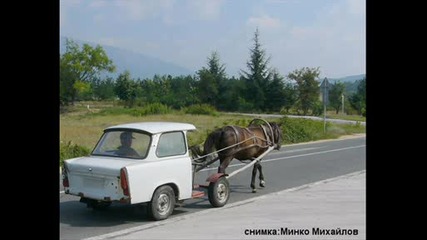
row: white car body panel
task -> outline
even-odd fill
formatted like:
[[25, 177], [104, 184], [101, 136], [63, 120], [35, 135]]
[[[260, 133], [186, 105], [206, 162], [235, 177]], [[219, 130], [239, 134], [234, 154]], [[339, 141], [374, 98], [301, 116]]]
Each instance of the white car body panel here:
[[120, 186], [120, 169], [130, 165], [135, 164], [135, 160], [131, 160], [118, 158], [104, 157], [90, 156], [88, 157], [84, 157], [67, 160], [68, 176], [70, 187], [64, 189], [66, 192], [72, 195], [81, 196], [82, 193], [84, 197], [93, 199], [104, 200], [108, 198], [112, 201], [117, 201], [127, 197], [123, 195], [123, 192]]
[[143, 164], [138, 164], [127, 167], [129, 185], [131, 200], [132, 204], [145, 202], [149, 202], [155, 190], [160, 186], [167, 184], [174, 184], [179, 190], [178, 200], [191, 198], [192, 190], [192, 176], [191, 161], [188, 156], [172, 156], [148, 161]]

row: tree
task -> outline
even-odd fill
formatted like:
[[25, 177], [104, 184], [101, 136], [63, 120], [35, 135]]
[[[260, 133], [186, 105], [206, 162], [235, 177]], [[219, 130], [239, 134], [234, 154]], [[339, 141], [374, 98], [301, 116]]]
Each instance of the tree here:
[[316, 104], [316, 100], [318, 100], [320, 92], [319, 84], [316, 80], [320, 73], [319, 68], [312, 68], [305, 67], [295, 70], [288, 74], [288, 78], [293, 80], [297, 82], [298, 96], [298, 107], [302, 110], [304, 115], [308, 114], [308, 110], [312, 109], [313, 110]]
[[171, 95], [170, 99], [172, 100], [168, 105], [176, 109], [178, 109], [198, 103], [198, 100], [196, 94], [196, 83], [194, 78], [190, 75], [186, 76], [180, 76], [172, 78], [171, 83], [171, 88], [174, 91], [170, 91]]
[[233, 76], [225, 81], [225, 86], [224, 86], [227, 90], [222, 94], [222, 98], [221, 100], [225, 103], [223, 106], [224, 110], [231, 111], [242, 111], [251, 110], [249, 109], [245, 109], [245, 107], [240, 104], [245, 101], [244, 100], [241, 95], [241, 93], [245, 91], [245, 84], [242, 80], [238, 79]]
[[226, 77], [225, 68], [224, 64], [220, 64], [220, 60], [219, 55], [215, 50], [207, 60], [208, 68], [203, 67], [202, 69], [198, 71], [199, 83], [198, 91], [199, 93], [199, 98], [203, 103], [207, 103], [220, 109], [227, 103], [222, 100], [226, 90], [225, 83]]
[[279, 73], [278, 70], [273, 70], [272, 73], [272, 81], [268, 83], [267, 88], [266, 94], [268, 97], [268, 99], [265, 103], [265, 108], [270, 111], [280, 111], [280, 110], [285, 103], [284, 79]]
[[265, 105], [267, 97], [266, 93], [271, 74], [267, 66], [269, 59], [265, 57], [265, 50], [261, 49], [261, 45], [259, 42], [259, 32], [257, 27], [254, 36], [254, 45], [252, 49], [250, 49], [250, 60], [247, 62], [248, 72], [241, 70], [241, 78], [245, 81], [246, 89], [246, 94], [244, 95], [246, 102], [251, 103], [254, 108], [258, 110], [265, 110]]
[[345, 84], [339, 81], [331, 84], [330, 83], [329, 94], [329, 105], [333, 108], [335, 109], [337, 115], [339, 112], [339, 111], [342, 107], [342, 96], [343, 96], [345, 89]]
[[114, 90], [119, 99], [124, 101], [125, 102], [127, 107], [131, 107], [134, 105], [138, 90], [139, 86], [136, 82], [131, 79], [129, 71], [126, 70], [118, 76]]
[[103, 48], [99, 44], [94, 48], [87, 44], [83, 44], [81, 50], [78, 44], [71, 40], [66, 39], [66, 50], [60, 59], [60, 83], [63, 95], [61, 98], [74, 104], [74, 102], [79, 91], [78, 87], [83, 85], [77, 82], [88, 83], [102, 71], [115, 72], [115, 67], [112, 61], [108, 57]]
[[113, 78], [109, 77], [107, 77], [107, 78], [103, 80], [99, 78], [95, 78], [92, 82], [92, 87], [94, 95], [97, 99], [102, 100], [110, 100], [114, 98], [116, 96], [114, 90], [114, 86], [115, 84]]
[[297, 99], [298, 99], [298, 95], [297, 86], [291, 82], [290, 81], [286, 81], [284, 85], [284, 99], [283, 108], [285, 109], [285, 113], [289, 113], [289, 110], [296, 105]]
[[356, 110], [359, 115], [365, 115], [366, 113], [366, 78], [361, 79], [358, 84], [356, 93], [350, 96], [349, 100], [352, 107]]

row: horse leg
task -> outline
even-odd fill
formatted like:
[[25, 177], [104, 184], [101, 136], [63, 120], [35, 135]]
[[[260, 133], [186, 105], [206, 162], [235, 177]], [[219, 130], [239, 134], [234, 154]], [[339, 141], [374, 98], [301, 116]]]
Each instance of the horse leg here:
[[255, 180], [257, 172], [257, 165], [260, 163], [255, 163], [253, 167], [252, 173], [251, 182], [250, 186], [252, 190], [252, 193], [256, 193]]
[[262, 166], [260, 162], [256, 163], [258, 164], [254, 164], [256, 165], [258, 170], [260, 174], [259, 176], [260, 184], [259, 183], [260, 187], [265, 187], [264, 174], [263, 176]]
[[228, 166], [233, 158], [234, 157], [227, 157], [223, 159], [220, 159], [220, 166], [218, 168], [218, 173], [225, 173], [225, 171]]

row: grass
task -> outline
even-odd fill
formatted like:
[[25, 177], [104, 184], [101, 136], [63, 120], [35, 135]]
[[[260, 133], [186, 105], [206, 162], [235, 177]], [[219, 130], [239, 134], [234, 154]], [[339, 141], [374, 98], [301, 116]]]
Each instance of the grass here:
[[[184, 122], [194, 124], [198, 130], [196, 133], [192, 134], [192, 138], [190, 140], [190, 145], [202, 143], [207, 135], [208, 132], [210, 132], [216, 128], [237, 122], [242, 119], [246, 119], [245, 123], [253, 119], [253, 117], [245, 116], [240, 116], [221, 114], [217, 116], [183, 114], [178, 111], [174, 113], [161, 115], [151, 115], [139, 117], [124, 114], [122, 115], [106, 115], [108, 116], [91, 114], [62, 114], [60, 117], [60, 142], [65, 143], [69, 142], [92, 149], [95, 145], [102, 134], [104, 128], [114, 125], [133, 122], [154, 121]], [[271, 121], [277, 120], [277, 118], [267, 119]]]
[[[199, 115], [191, 115], [176, 111], [175, 113], [160, 115], [152, 115], [137, 117], [125, 114], [119, 115], [100, 115], [88, 113], [82, 114], [60, 114], [60, 139], [61, 143], [67, 143], [76, 144], [91, 149], [93, 148], [102, 134], [104, 128], [114, 125], [126, 123], [148, 121], [160, 121], [185, 122], [194, 124], [198, 130], [195, 134], [192, 134], [189, 145], [202, 143], [209, 132], [215, 129], [223, 126], [232, 124], [236, 125], [245, 126], [254, 117], [223, 114], [217, 116]], [[323, 128], [323, 123], [310, 120], [292, 119], [287, 120], [294, 122], [293, 126], [299, 130], [293, 132], [300, 132], [300, 136], [296, 138], [306, 141], [324, 138], [335, 138], [341, 135], [364, 132], [366, 130], [360, 126], [355, 125], [335, 124], [328, 124], [328, 131], [329, 135], [325, 135], [316, 133], [316, 129]], [[268, 121], [278, 121], [278, 118], [267, 118]], [[291, 126], [290, 122], [286, 122], [284, 126]], [[306, 135], [315, 136], [307, 138], [303, 136]], [[293, 140], [292, 143], [301, 140]]]
[[[336, 114], [335, 111], [327, 111], [326, 117], [332, 119], [336, 119], [349, 120], [353, 121], [366, 122], [366, 117], [361, 116], [357, 115], [343, 115], [342, 113]], [[322, 116], [320, 117], [323, 117], [323, 113]]]
[[[97, 111], [90, 111], [86, 108], [81, 106], [74, 106], [74, 108], [64, 113], [60, 114], [60, 137], [61, 153], [61, 157], [65, 156], [70, 156], [74, 154], [93, 149], [105, 128], [114, 125], [126, 123], [152, 121], [183, 122], [194, 124], [198, 130], [196, 132], [189, 134], [189, 145], [202, 144], [209, 133], [218, 128], [228, 125], [236, 125], [246, 127], [254, 117], [231, 114], [226, 114], [220, 113], [214, 116], [210, 115], [198, 115], [186, 114], [182, 111], [173, 111], [167, 114], [160, 114], [141, 116], [137, 116], [127, 111], [117, 112], [113, 114], [101, 114], [104, 108]], [[283, 144], [297, 143], [323, 139], [333, 139], [345, 135], [365, 132], [365, 127], [358, 124], [339, 124], [327, 123], [327, 130], [325, 134], [323, 131], [323, 121], [318, 121], [305, 119], [277, 118], [264, 118], [268, 121], [282, 122], [282, 127], [284, 135]], [[72, 151], [70, 155], [67, 152]]]

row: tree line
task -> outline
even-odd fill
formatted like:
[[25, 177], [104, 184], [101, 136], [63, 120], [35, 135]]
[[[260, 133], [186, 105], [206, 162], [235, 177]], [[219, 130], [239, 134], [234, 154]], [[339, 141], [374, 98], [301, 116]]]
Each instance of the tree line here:
[[[254, 34], [254, 43], [250, 51], [250, 57], [246, 64], [248, 70], [241, 70], [239, 78], [227, 76], [225, 64], [222, 64], [218, 53], [214, 51], [207, 59], [207, 66], [197, 71], [196, 74], [187, 76], [155, 75], [151, 78], [139, 79], [132, 78], [129, 71], [121, 72], [116, 79], [110, 77], [100, 78], [100, 72], [114, 72], [117, 68], [101, 46], [92, 47], [86, 43], [81, 46], [71, 40], [67, 39], [65, 53], [60, 56], [60, 99], [61, 105], [69, 105], [81, 100], [108, 100], [119, 99], [124, 102], [126, 107], [141, 106], [152, 103], [161, 103], [176, 109], [198, 104], [208, 104], [221, 111], [262, 112], [277, 112], [288, 113], [292, 110], [295, 114], [312, 115], [321, 115], [323, 107], [320, 97], [320, 89], [318, 80], [320, 73], [319, 68], [302, 67], [291, 72], [285, 77], [281, 75], [277, 69], [269, 67], [269, 60], [259, 41], [259, 33], [258, 28]], [[364, 114], [366, 106], [366, 79], [360, 79], [356, 93], [344, 95], [349, 105], [345, 108], [355, 110], [359, 115]], [[330, 84], [329, 93], [329, 108], [335, 109], [338, 113], [342, 106], [342, 97], [345, 92], [345, 85], [339, 81]]]

